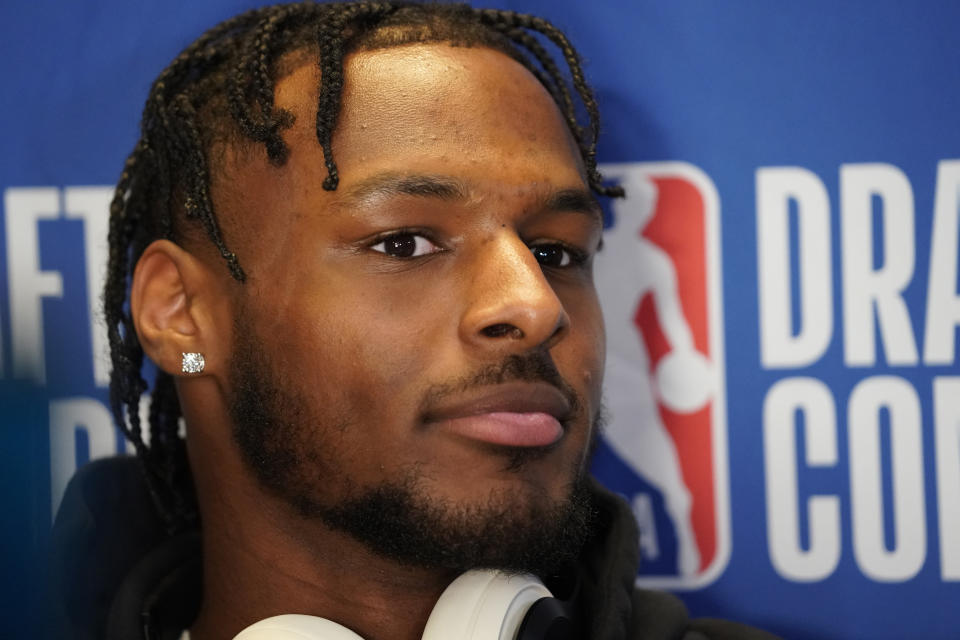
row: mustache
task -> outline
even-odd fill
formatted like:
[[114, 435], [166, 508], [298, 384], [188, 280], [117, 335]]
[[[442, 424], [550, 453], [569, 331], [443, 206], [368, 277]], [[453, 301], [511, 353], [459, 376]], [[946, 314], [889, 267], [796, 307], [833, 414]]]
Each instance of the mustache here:
[[519, 354], [511, 354], [498, 363], [487, 364], [469, 374], [451, 382], [432, 385], [426, 391], [421, 409], [425, 410], [448, 397], [480, 387], [490, 386], [512, 382], [541, 382], [549, 384], [561, 392], [570, 404], [572, 417], [582, 414], [583, 400], [573, 387], [563, 378], [548, 352], [542, 349]]

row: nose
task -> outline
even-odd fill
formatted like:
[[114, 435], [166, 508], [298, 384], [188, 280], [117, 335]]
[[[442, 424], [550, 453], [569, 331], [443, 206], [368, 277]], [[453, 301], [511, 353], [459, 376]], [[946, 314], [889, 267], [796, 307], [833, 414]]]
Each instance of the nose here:
[[564, 334], [569, 325], [569, 319], [561, 302], [529, 247], [514, 234], [505, 231], [478, 248], [465, 282], [466, 307], [461, 319], [460, 328], [462, 341], [476, 348], [520, 352], [543, 346], [549, 348]]

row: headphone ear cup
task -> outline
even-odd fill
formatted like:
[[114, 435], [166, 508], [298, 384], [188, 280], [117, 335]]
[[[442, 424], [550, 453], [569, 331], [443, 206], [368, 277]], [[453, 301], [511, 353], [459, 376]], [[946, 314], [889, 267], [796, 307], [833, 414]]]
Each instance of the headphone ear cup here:
[[562, 601], [555, 598], [541, 598], [528, 611], [516, 636], [516, 640], [574, 640], [580, 637], [576, 621], [566, 604]]
[[510, 575], [501, 571], [487, 570], [471, 570], [458, 577], [443, 593], [431, 613], [421, 640], [514, 640], [527, 612], [535, 602], [543, 598], [550, 598], [553, 594], [536, 578], [529, 575]]
[[360, 636], [343, 626], [326, 619], [313, 616], [297, 614], [287, 614], [264, 619], [246, 628], [233, 638], [236, 640], [364, 640]]

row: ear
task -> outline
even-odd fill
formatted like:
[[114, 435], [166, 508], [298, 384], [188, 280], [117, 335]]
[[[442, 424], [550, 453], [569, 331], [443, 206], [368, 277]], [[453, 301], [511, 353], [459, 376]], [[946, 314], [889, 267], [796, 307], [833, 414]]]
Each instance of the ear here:
[[[162, 370], [174, 376], [192, 376], [216, 374], [225, 358], [222, 349], [227, 337], [217, 330], [218, 326], [231, 326], [228, 322], [218, 321], [218, 312], [222, 313], [224, 305], [213, 277], [200, 260], [168, 240], [159, 240], [150, 244], [139, 259], [134, 272], [130, 302], [132, 319], [145, 354]], [[182, 361], [184, 353], [202, 353], [206, 364], [202, 374], [185, 374], [182, 370]]]

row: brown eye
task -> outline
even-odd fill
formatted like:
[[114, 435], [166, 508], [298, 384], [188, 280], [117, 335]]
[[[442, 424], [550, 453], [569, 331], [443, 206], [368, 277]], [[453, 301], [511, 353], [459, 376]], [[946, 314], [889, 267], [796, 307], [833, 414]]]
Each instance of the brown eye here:
[[440, 251], [439, 247], [422, 235], [406, 232], [389, 235], [370, 248], [376, 251], [397, 258], [411, 258], [426, 255]]
[[534, 257], [541, 266], [550, 267], [564, 267], [569, 266], [572, 262], [572, 258], [570, 252], [560, 245], [556, 244], [548, 244], [546, 245], [536, 245], [531, 247]]

